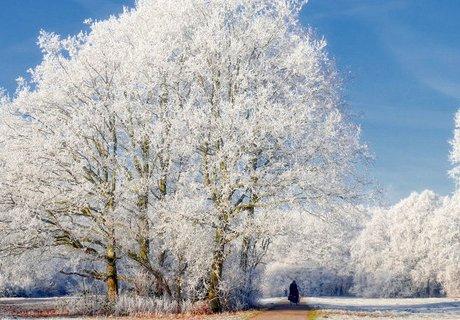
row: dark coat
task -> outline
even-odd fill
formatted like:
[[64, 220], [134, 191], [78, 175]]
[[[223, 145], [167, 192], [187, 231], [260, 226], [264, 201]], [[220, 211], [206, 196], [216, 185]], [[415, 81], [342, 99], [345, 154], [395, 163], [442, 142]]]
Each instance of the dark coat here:
[[294, 281], [290, 284], [289, 290], [289, 294], [288, 299], [293, 303], [299, 303], [299, 293], [297, 285]]

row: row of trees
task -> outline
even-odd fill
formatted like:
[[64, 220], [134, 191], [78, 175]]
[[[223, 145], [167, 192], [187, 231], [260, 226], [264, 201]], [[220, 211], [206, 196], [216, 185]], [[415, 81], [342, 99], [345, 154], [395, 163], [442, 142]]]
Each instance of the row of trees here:
[[456, 296], [460, 295], [460, 194], [456, 193], [453, 197], [441, 198], [431, 191], [425, 191], [419, 194], [414, 193], [391, 208], [376, 210], [367, 226], [357, 239], [352, 250], [352, 260], [355, 271], [354, 284], [354, 293], [366, 296], [410, 297], [417, 296], [438, 296], [443, 295]]
[[90, 32], [63, 39], [56, 34], [42, 32], [38, 42], [43, 52], [43, 62], [30, 71], [31, 81], [21, 79], [13, 99], [3, 95], [0, 118], [1, 160], [0, 174], [2, 215], [0, 241], [4, 273], [26, 275], [32, 279], [54, 274], [88, 278], [103, 283], [109, 300], [115, 301], [121, 288], [141, 294], [172, 298], [177, 301], [207, 299], [216, 312], [242, 298], [246, 301], [254, 292], [254, 281], [269, 250], [289, 229], [284, 227], [291, 218], [287, 212], [298, 212], [301, 218], [311, 214], [325, 221], [340, 220], [340, 213], [361, 200], [365, 183], [360, 172], [367, 159], [366, 147], [360, 143], [360, 129], [347, 118], [340, 95], [340, 80], [325, 50], [326, 41], [316, 39], [311, 31], [300, 26], [297, 18], [304, 1], [288, 0], [226, 0], [198, 1], [140, 0], [135, 7], [107, 20], [91, 23]]
[[353, 295], [371, 297], [399, 297], [460, 296], [460, 178], [459, 174], [460, 162], [460, 110], [455, 117], [454, 137], [451, 142], [452, 148], [450, 158], [454, 168], [449, 172], [458, 185], [452, 195], [442, 197], [429, 190], [418, 193], [414, 193], [391, 207], [351, 207], [341, 214], [338, 224], [335, 220], [322, 221], [312, 217], [291, 217], [290, 221], [294, 229], [284, 237], [278, 237], [274, 255], [263, 274], [262, 289], [267, 296], [283, 296], [286, 284], [295, 279], [305, 295]]
[[[4, 294], [21, 294], [46, 288], [46, 294], [63, 294], [88, 283], [105, 292], [110, 301], [116, 301], [121, 290], [173, 300], [180, 306], [185, 301], [207, 300], [214, 311], [246, 304], [261, 290], [265, 295], [280, 295], [293, 277], [299, 281], [304, 294], [354, 294], [372, 296], [459, 295], [459, 192], [444, 199], [428, 191], [413, 195], [392, 207], [368, 210], [362, 203], [369, 187], [364, 173], [368, 156], [366, 148], [360, 141], [360, 128], [351, 122], [341, 100], [340, 79], [325, 49], [326, 41], [317, 39], [311, 30], [301, 27], [297, 18], [304, 1], [286, 0], [179, 0], [173, 5], [167, 0], [142, 0], [135, 7], [107, 20], [90, 23], [90, 31], [63, 40], [56, 34], [42, 32], [39, 39], [44, 61], [30, 72], [30, 81], [21, 79], [13, 98], [2, 94], [0, 114], [0, 255], [0, 285]], [[450, 174], [459, 182], [460, 150], [460, 114], [457, 122], [451, 157], [454, 167]]]
[[357, 239], [351, 251], [353, 264], [355, 271], [355, 293], [368, 296], [437, 296], [441, 295], [460, 296], [460, 147], [460, 110], [455, 117], [454, 137], [451, 142], [452, 148], [450, 156], [454, 168], [449, 172], [456, 183], [457, 189], [451, 196], [441, 197], [430, 191], [412, 194], [395, 205], [386, 209], [379, 208], [374, 211], [371, 219]]

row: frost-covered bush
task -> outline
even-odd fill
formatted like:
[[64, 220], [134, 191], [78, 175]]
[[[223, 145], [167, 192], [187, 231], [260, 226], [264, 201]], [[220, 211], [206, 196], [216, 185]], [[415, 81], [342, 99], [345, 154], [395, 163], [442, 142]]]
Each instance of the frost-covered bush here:
[[221, 297], [222, 303], [227, 310], [234, 310], [247, 309], [256, 305], [258, 300], [261, 296], [260, 289], [260, 275], [264, 268], [263, 266], [257, 266], [247, 269], [246, 271], [242, 270], [240, 263], [240, 252], [235, 249], [235, 254], [227, 259], [228, 263], [224, 267], [225, 272], [220, 285]]
[[91, 316], [105, 315], [112, 314], [114, 309], [113, 304], [107, 301], [106, 297], [102, 295], [88, 294], [84, 294], [68, 298], [61, 302], [60, 306], [62, 313], [67, 314], [70, 316], [80, 316], [84, 315]]
[[[165, 297], [160, 298], [150, 297], [128, 294], [121, 294], [115, 303], [107, 301], [105, 296], [92, 293], [84, 293], [63, 300], [60, 305], [63, 313], [73, 316], [80, 316], [84, 315], [88, 316], [107, 315], [128, 316], [126, 315], [137, 316], [152, 316], [173, 313], [180, 311], [177, 302], [173, 301]], [[185, 307], [183, 311], [188, 310]]]
[[173, 313], [183, 311], [187, 311], [188, 305], [183, 305], [181, 309], [177, 302], [167, 298], [163, 297], [162, 298], [146, 297], [134, 295], [129, 295], [123, 294], [117, 299], [116, 303], [113, 307], [114, 314], [122, 316], [126, 315], [137, 316], [135, 315], [151, 316], [155, 315]]

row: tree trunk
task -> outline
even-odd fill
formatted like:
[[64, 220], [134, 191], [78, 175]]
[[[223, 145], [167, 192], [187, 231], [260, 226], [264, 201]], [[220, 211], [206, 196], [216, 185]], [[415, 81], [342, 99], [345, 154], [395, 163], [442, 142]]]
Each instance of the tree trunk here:
[[175, 298], [177, 305], [177, 310], [176, 308], [177, 313], [181, 313], [182, 312], [182, 308], [183, 292], [182, 294], [183, 277], [187, 268], [187, 263], [184, 263], [182, 257], [179, 257], [179, 265], [177, 273], [175, 279]]
[[115, 247], [111, 245], [107, 247], [106, 258], [106, 277], [107, 293], [107, 297], [110, 302], [115, 302], [118, 296], [118, 279], [116, 261], [116, 254], [114, 248]]
[[140, 195], [138, 201], [138, 207], [140, 212], [139, 223], [139, 236], [138, 240], [139, 246], [139, 256], [142, 261], [145, 262], [149, 260], [150, 247], [149, 234], [149, 230], [150, 228], [147, 213], [147, 208], [148, 204], [147, 202], [148, 196], [144, 195]]
[[[251, 195], [250, 197], [250, 201], [253, 205], [247, 209], [248, 214], [247, 218], [251, 225], [254, 219], [255, 213], [255, 206], [259, 199], [258, 198], [257, 194], [255, 194], [255, 190], [258, 180], [257, 176], [255, 174], [257, 167], [257, 156], [252, 161], [252, 172], [251, 177], [252, 187], [250, 190]], [[243, 272], [247, 274], [249, 267], [249, 260], [251, 252], [250, 252], [254, 239], [249, 235], [244, 235], [242, 242], [242, 246], [240, 258], [240, 266]]]
[[245, 273], [246, 273], [248, 269], [249, 260], [249, 256], [250, 242], [251, 240], [249, 236], [244, 236], [242, 242], [242, 247], [240, 257], [240, 266], [244, 274]]
[[[114, 222], [109, 220], [110, 222], [110, 238], [109, 243], [106, 248], [106, 275], [107, 297], [110, 302], [116, 302], [118, 295], [118, 287], [117, 262], [115, 247], [115, 233]], [[109, 213], [108, 217], [113, 214], [115, 205], [116, 177], [116, 171], [106, 166], [104, 167], [105, 175], [105, 181], [110, 183], [110, 187], [108, 191], [108, 195], [107, 202], [105, 206], [107, 213]], [[116, 128], [116, 117], [112, 113], [110, 121], [110, 128], [112, 135], [113, 147], [112, 145], [111, 155], [115, 157], [117, 155], [118, 145], [118, 140]]]
[[220, 283], [222, 275], [224, 258], [224, 254], [225, 246], [223, 236], [223, 229], [216, 229], [216, 235], [215, 239], [216, 247], [214, 253], [210, 276], [208, 294], [208, 300], [210, 304], [210, 307], [213, 312], [218, 312], [222, 311], [222, 307], [220, 297]]
[[[242, 240], [242, 245], [240, 257], [240, 266], [243, 272], [246, 274], [249, 268], [249, 260], [251, 252], [250, 252], [253, 240], [251, 236], [249, 235], [245, 235]], [[248, 209], [248, 220], [252, 222], [254, 218], [254, 214], [255, 210], [254, 207], [252, 207]]]

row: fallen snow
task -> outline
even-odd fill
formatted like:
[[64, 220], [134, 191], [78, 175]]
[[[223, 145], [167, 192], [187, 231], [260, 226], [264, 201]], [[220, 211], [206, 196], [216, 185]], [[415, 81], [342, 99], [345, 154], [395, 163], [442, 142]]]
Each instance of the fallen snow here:
[[[376, 320], [401, 319], [414, 320], [419, 319], [426, 320], [430, 319], [453, 320], [460, 320], [460, 298], [419, 298], [397, 299], [374, 299], [339, 297], [306, 297], [301, 299], [301, 304], [297, 306], [290, 306], [286, 298], [272, 298], [259, 300], [261, 307], [274, 310], [267, 312], [277, 314], [284, 314], [283, 310], [288, 312], [297, 310], [304, 311], [302, 314], [318, 314], [314, 317], [310, 316], [306, 319], [349, 320]], [[21, 319], [17, 317], [9, 317], [7, 312], [9, 307], [23, 308], [27, 309], [44, 308], [62, 303], [62, 298], [0, 298], [0, 319]], [[237, 315], [231, 317], [227, 316], [216, 316], [210, 318], [212, 319], [240, 319]], [[266, 319], [275, 319], [272, 316]], [[76, 317], [72, 319], [84, 319]]]
[[[460, 319], [460, 298], [421, 298], [391, 299], [382, 299], [338, 297], [306, 297], [301, 299], [301, 304], [300, 309], [303, 306], [320, 310], [328, 314], [327, 319], [386, 319], [390, 318], [409, 319]], [[260, 300], [260, 305], [264, 307], [280, 309], [280, 306], [290, 307], [286, 298], [270, 298]], [[318, 319], [323, 319], [319, 316]]]

